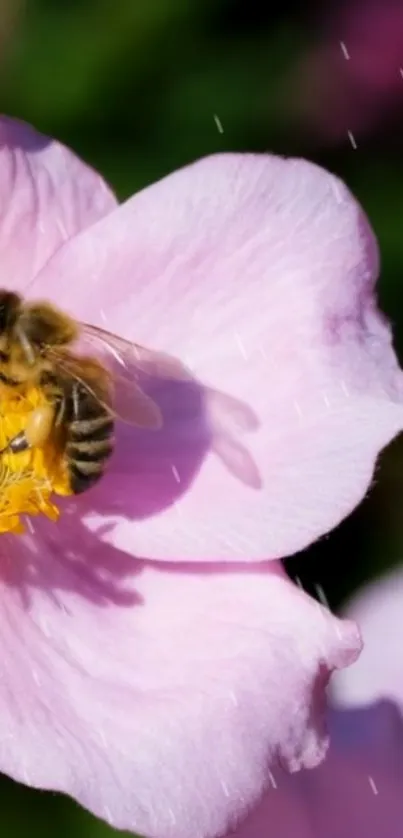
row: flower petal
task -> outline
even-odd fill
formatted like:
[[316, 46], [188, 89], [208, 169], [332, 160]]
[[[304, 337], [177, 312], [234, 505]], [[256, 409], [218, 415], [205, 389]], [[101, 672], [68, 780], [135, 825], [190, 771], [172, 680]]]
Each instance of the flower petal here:
[[92, 494], [91, 503], [102, 518], [113, 512], [116, 529], [109, 535], [115, 544], [138, 555], [161, 559], [259, 559], [283, 557], [304, 547], [344, 518], [366, 493], [379, 450], [403, 427], [402, 378], [391, 344], [390, 332], [376, 310], [372, 289], [378, 268], [376, 245], [366, 219], [347, 189], [334, 177], [308, 162], [263, 156], [219, 155], [190, 166], [143, 192], [63, 248], [37, 278], [35, 293], [57, 296], [58, 302], [79, 317], [181, 358], [191, 367], [195, 382], [149, 383], [153, 397], [160, 402], [165, 421], [163, 432], [127, 434], [104, 493]]
[[401, 793], [403, 778], [403, 725], [401, 715], [390, 702], [381, 702], [368, 708], [353, 711], [333, 712], [330, 719], [331, 746], [325, 761], [319, 768], [290, 777], [276, 774], [277, 788], [271, 789], [249, 817], [231, 834], [232, 838], [260, 838], [271, 833], [278, 838], [348, 838], [355, 835], [367, 838], [401, 838], [403, 818], [403, 797]]
[[151, 563], [136, 560], [87, 538], [87, 562], [81, 565], [70, 545], [67, 533], [54, 529], [53, 539], [64, 537], [64, 560], [55, 558], [51, 536], [41, 543], [36, 536], [27, 535], [24, 542], [9, 539], [9, 554], [2, 559], [2, 583], [0, 689], [0, 770], [32, 785], [64, 791], [119, 828], [128, 828], [153, 838], [192, 838], [196, 825], [199, 836], [215, 836], [261, 794], [266, 781], [267, 767], [280, 762], [291, 771], [318, 763], [326, 747], [323, 723], [324, 688], [331, 669], [351, 663], [361, 644], [354, 624], [339, 621], [289, 581], [278, 563], [242, 566]]
[[15, 290], [24, 290], [37, 272], [63, 242], [103, 216], [116, 206], [116, 201], [103, 179], [64, 146], [38, 133], [27, 124], [4, 117], [0, 117], [0, 257], [3, 284]]
[[334, 696], [341, 705], [354, 706], [385, 698], [395, 700], [403, 709], [403, 663], [401, 651], [401, 631], [403, 607], [403, 572], [398, 570], [367, 586], [356, 595], [347, 606], [346, 613], [358, 621], [363, 634], [364, 644], [362, 655], [346, 677], [339, 675], [334, 682]]

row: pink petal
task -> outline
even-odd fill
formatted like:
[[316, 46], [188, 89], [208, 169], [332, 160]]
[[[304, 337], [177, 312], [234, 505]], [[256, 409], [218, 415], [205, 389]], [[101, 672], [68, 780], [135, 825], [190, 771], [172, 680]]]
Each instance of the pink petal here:
[[[65, 791], [119, 828], [128, 828], [153, 838], [193, 838], [196, 829], [198, 836], [218, 835], [260, 795], [267, 780], [267, 769], [279, 761], [290, 771], [317, 764], [327, 747], [323, 726], [324, 687], [331, 669], [350, 664], [361, 646], [355, 624], [339, 621], [291, 583], [278, 563], [242, 566], [163, 564], [135, 560], [80, 533], [85, 543], [86, 563], [82, 563], [71, 548], [67, 523], [63, 532], [49, 530], [49, 539], [40, 546], [32, 535], [10, 540], [8, 553], [2, 557], [2, 582], [0, 688], [0, 770], [31, 785]], [[62, 537], [66, 552], [56, 560], [52, 541]]]
[[0, 259], [3, 285], [17, 289], [24, 289], [53, 253], [68, 239], [103, 216], [116, 206], [116, 201], [102, 178], [64, 146], [43, 136], [25, 123], [0, 116]]
[[403, 573], [399, 570], [367, 586], [355, 596], [346, 608], [347, 614], [358, 621], [362, 630], [364, 642], [364, 649], [359, 661], [352, 668], [347, 677], [338, 676], [334, 684], [334, 695], [342, 705], [353, 706], [384, 698], [389, 698], [396, 701], [403, 707], [403, 660], [401, 650], [401, 632], [403, 608]]
[[95, 530], [108, 515], [108, 540], [134, 554], [160, 559], [261, 559], [281, 557], [304, 547], [343, 519], [366, 493], [379, 450], [403, 427], [402, 378], [391, 344], [390, 332], [376, 309], [372, 288], [378, 269], [376, 244], [365, 217], [345, 186], [330, 174], [307, 162], [273, 157], [229, 154], [211, 157], [182, 170], [147, 189], [63, 248], [39, 275], [31, 293], [51, 296], [76, 315], [147, 345], [176, 355], [189, 365], [197, 381], [167, 384], [148, 379], [149, 391], [160, 404], [166, 422], [162, 432], [122, 432], [117, 457], [108, 479], [79, 507], [92, 513], [90, 524]]
[[261, 801], [252, 811], [246, 819], [234, 830], [227, 833], [228, 838], [273, 838], [313, 838], [329, 838], [326, 834], [316, 836], [309, 821], [305, 802], [300, 800], [295, 790], [295, 776], [286, 777], [278, 772], [271, 774], [271, 786]]
[[276, 788], [269, 791], [260, 804], [240, 827], [231, 834], [231, 838], [262, 838], [273, 835], [277, 838], [379, 838], [401, 838], [403, 822], [403, 797], [401, 792], [403, 779], [403, 728], [401, 716], [393, 706], [385, 702], [366, 709], [333, 713], [331, 717], [331, 746], [325, 761], [319, 768], [290, 777], [276, 774]]

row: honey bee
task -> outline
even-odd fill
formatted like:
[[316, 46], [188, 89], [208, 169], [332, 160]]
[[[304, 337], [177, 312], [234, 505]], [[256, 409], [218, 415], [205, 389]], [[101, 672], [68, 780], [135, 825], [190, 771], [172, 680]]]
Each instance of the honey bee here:
[[[116, 417], [139, 427], [158, 428], [163, 423], [159, 407], [141, 388], [136, 371], [167, 378], [182, 378], [184, 368], [173, 358], [127, 341], [99, 328], [79, 323], [48, 302], [24, 301], [20, 295], [0, 288], [0, 383], [22, 394], [31, 386], [37, 387], [45, 397], [45, 403], [34, 409], [29, 415], [25, 429], [9, 440], [2, 452], [17, 453], [36, 446], [42, 446], [53, 433], [65, 459], [71, 492], [75, 494], [85, 492], [101, 478], [114, 447], [114, 429]], [[114, 373], [102, 362], [94, 357], [75, 354], [73, 345], [83, 337], [107, 353], [115, 368]], [[124, 380], [125, 401], [122, 407], [115, 405], [113, 387], [119, 377], [116, 371], [117, 365]]]

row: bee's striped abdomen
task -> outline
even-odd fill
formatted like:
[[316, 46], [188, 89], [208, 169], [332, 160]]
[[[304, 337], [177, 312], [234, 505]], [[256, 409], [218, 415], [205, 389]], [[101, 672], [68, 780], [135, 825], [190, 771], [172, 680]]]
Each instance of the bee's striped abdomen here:
[[103, 474], [106, 463], [113, 451], [114, 443], [113, 437], [114, 423], [108, 410], [98, 400], [94, 395], [78, 382], [74, 382], [70, 393], [66, 398], [64, 420], [66, 424], [66, 431], [65, 454], [69, 473], [71, 489], [74, 494], [82, 493], [95, 484]]

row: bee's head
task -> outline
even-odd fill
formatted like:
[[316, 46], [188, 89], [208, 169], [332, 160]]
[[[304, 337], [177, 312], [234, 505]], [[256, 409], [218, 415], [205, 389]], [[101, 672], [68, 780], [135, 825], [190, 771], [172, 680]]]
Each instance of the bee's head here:
[[71, 344], [77, 336], [77, 327], [74, 321], [47, 302], [27, 303], [23, 308], [18, 318], [17, 327], [19, 333], [24, 335], [25, 342], [29, 343], [35, 353], [45, 354], [47, 348], [65, 348]]
[[21, 297], [17, 294], [0, 288], [0, 340], [3, 340], [9, 336], [18, 318], [22, 303]]
[[24, 303], [18, 295], [0, 291], [0, 378], [7, 383], [7, 379], [12, 383], [36, 382], [39, 378], [42, 370], [49, 367], [49, 350], [56, 348], [67, 348], [77, 336], [77, 327], [74, 321], [46, 302]]
[[13, 335], [14, 329], [18, 319], [21, 308], [22, 300], [18, 295], [5, 289], [0, 289], [0, 380], [6, 382], [12, 378], [10, 370], [10, 361], [14, 342]]

